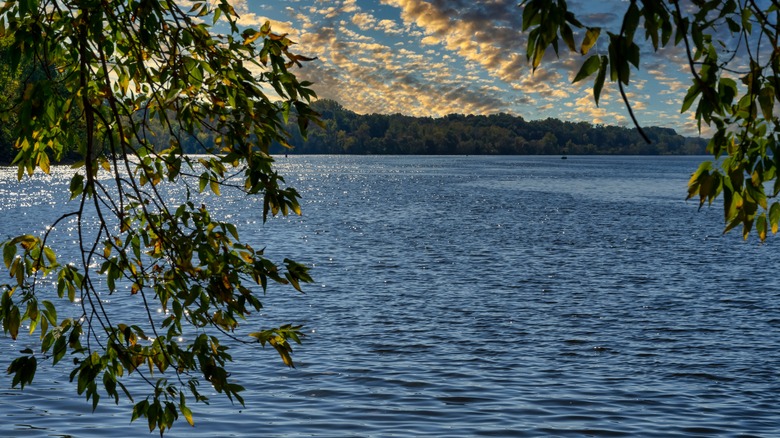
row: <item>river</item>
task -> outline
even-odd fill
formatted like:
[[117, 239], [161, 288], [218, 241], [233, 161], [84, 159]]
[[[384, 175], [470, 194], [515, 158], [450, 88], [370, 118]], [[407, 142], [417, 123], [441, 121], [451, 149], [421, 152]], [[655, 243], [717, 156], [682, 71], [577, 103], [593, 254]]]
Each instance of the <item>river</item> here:
[[[194, 406], [195, 428], [181, 421], [167, 435], [173, 437], [385, 437], [436, 436], [459, 437], [780, 436], [780, 280], [776, 237], [761, 245], [753, 237], [744, 243], [738, 229], [724, 236], [720, 205], [698, 210], [698, 201], [685, 201], [687, 179], [704, 157], [454, 157], [292, 156], [278, 159], [280, 172], [302, 194], [303, 216], [260, 221], [259, 205], [233, 194], [213, 203], [216, 216], [234, 221], [245, 238], [276, 261], [288, 256], [311, 266], [316, 282], [300, 294], [283, 287], [272, 287], [263, 299], [267, 324], [303, 323], [307, 337], [294, 351], [295, 369], [286, 369], [272, 349], [235, 348], [233, 370], [238, 382], [246, 387], [246, 407], [234, 406], [215, 395], [210, 406]], [[130, 424], [130, 406], [103, 399], [95, 414], [68, 380], [68, 369], [41, 365], [33, 385], [22, 391], [10, 388], [10, 376], [0, 377], [0, 437], [129, 437], [149, 434], [144, 419]], [[68, 170], [57, 168], [52, 175], [16, 183], [14, 169], [0, 169], [0, 237], [41, 229], [66, 207]], [[30, 343], [0, 336], [0, 367], [6, 369], [10, 355]]]

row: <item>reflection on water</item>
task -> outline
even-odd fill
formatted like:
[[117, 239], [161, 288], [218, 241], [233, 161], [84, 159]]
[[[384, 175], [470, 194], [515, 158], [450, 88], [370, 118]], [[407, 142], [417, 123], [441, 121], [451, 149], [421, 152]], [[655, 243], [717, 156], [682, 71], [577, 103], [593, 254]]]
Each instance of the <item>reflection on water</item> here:
[[[246, 408], [232, 406], [215, 395], [211, 406], [195, 408], [196, 428], [177, 424], [169, 436], [777, 436], [780, 352], [780, 287], [771, 263], [777, 244], [743, 243], [738, 233], [721, 236], [721, 214], [717, 206], [697, 213], [696, 203], [684, 203], [686, 181], [698, 158], [544, 157], [339, 157], [280, 158], [281, 172], [303, 195], [304, 216], [260, 221], [261, 206], [236, 195], [214, 204], [218, 214], [239, 224], [244, 238], [275, 260], [290, 256], [311, 265], [317, 282], [303, 296], [277, 286], [265, 298], [262, 324], [304, 323], [310, 334], [294, 354], [299, 368], [285, 370], [272, 350], [238, 349], [234, 352], [236, 378], [247, 387]], [[144, 422], [129, 423], [129, 405], [114, 406], [106, 399], [93, 416], [90, 405], [77, 397], [65, 371], [43, 367], [25, 392], [10, 389], [10, 378], [2, 380], [0, 436], [126, 437], [147, 434]], [[14, 170], [2, 170], [0, 209], [2, 237], [44, 226], [66, 209], [67, 168], [54, 175], [16, 184]], [[15, 342], [3, 337], [0, 367], [7, 367], [9, 354], [25, 347], [27, 340]]]

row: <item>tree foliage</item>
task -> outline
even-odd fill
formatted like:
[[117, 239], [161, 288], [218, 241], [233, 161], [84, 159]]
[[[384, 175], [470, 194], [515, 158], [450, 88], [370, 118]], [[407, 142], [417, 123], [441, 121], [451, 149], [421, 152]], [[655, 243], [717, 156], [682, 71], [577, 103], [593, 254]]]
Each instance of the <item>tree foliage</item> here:
[[[596, 46], [601, 53], [588, 56], [575, 78], [576, 82], [595, 75], [593, 86], [594, 98], [597, 104], [606, 79], [616, 83], [632, 118], [636, 122], [624, 89], [629, 84], [632, 68], [639, 69], [641, 50], [658, 51], [666, 47], [677, 47], [684, 52], [688, 62], [691, 84], [681, 103], [681, 113], [693, 111], [700, 127], [708, 126], [714, 133], [707, 147], [715, 161], [703, 163], [689, 181], [688, 198], [699, 196], [700, 207], [722, 195], [726, 232], [741, 225], [745, 239], [754, 229], [763, 242], [769, 232], [776, 233], [780, 224], [780, 204], [776, 199], [780, 191], [780, 179], [776, 176], [780, 162], [776, 103], [780, 98], [780, 53], [777, 49], [780, 29], [780, 1], [735, 0], [715, 1], [693, 0], [689, 2], [653, 0], [630, 0], [618, 28], [606, 32], [606, 48], [597, 44], [604, 33], [601, 28], [581, 22], [569, 9], [566, 0], [523, 0], [523, 29], [528, 31], [527, 55], [535, 69], [539, 66], [545, 50], [551, 46], [557, 54], [560, 39], [572, 50], [586, 57]], [[575, 32], [581, 35], [581, 44], [577, 44]]]
[[24, 76], [21, 67], [11, 70], [10, 65], [8, 45], [10, 45], [10, 39], [3, 37], [0, 41], [0, 91], [0, 114], [5, 114], [0, 125], [0, 163], [10, 163], [13, 157], [13, 134], [12, 132], [17, 121], [13, 108], [14, 96], [20, 95], [20, 82], [19, 78]]
[[653, 141], [651, 145], [646, 143], [636, 130], [623, 127], [596, 125], [586, 122], [569, 122], [551, 118], [540, 120], [526, 120], [521, 117], [507, 114], [479, 115], [466, 115], [452, 114], [439, 118], [406, 116], [399, 114], [377, 114], [359, 115], [330, 100], [319, 100], [312, 105], [321, 115], [322, 126], [313, 126], [306, 141], [299, 139], [290, 153], [317, 154], [425, 154], [429, 155], [502, 154], [542, 155], [581, 154], [663, 155], [680, 154], [701, 154], [705, 152], [706, 141], [696, 138], [685, 138], [671, 129], [653, 127], [644, 129]]
[[[407, 116], [399, 114], [357, 114], [328, 99], [319, 99], [310, 106], [320, 114], [320, 124], [311, 127], [305, 139], [296, 129], [297, 115], [291, 114], [285, 128], [292, 133], [288, 142], [295, 145], [292, 150], [274, 142], [270, 152], [280, 154], [360, 154], [495, 155], [704, 155], [707, 141], [700, 138], [685, 137], [668, 128], [650, 127], [642, 128], [652, 143], [645, 142], [636, 128], [592, 124], [587, 122], [571, 122], [550, 118], [542, 120], [529, 120], [508, 114], [476, 115], [451, 114], [440, 118]], [[184, 153], [194, 154], [220, 150], [216, 143], [219, 133], [200, 131], [191, 136], [179, 136], [179, 145]], [[146, 140], [157, 151], [163, 151], [169, 147], [172, 134], [154, 118], [145, 123], [150, 134]], [[12, 155], [4, 161], [0, 150], [0, 163], [10, 163]], [[181, 130], [174, 126], [173, 137]]]
[[[48, 73], [39, 66], [33, 63], [31, 57], [27, 54], [23, 54], [21, 59], [17, 62], [13, 60], [11, 45], [13, 39], [3, 36], [0, 40], [0, 90], [3, 90], [0, 94], [0, 164], [10, 164], [14, 157], [14, 133], [18, 120], [18, 104], [27, 83], [39, 80]], [[74, 121], [73, 126], [78, 126], [78, 121]]]
[[[272, 143], [288, 144], [284, 123], [292, 110], [303, 133], [316, 115], [307, 105], [314, 93], [289, 70], [309, 59], [294, 53], [287, 35], [274, 34], [267, 23], [261, 29], [239, 29], [236, 12], [226, 0], [193, 3], [186, 9], [175, 1], [21, 1], [4, 1], [0, 6], [0, 35], [7, 43], [5, 68], [16, 73], [28, 63], [43, 74], [20, 78], [21, 93], [10, 94], [16, 123], [12, 124], [19, 178], [38, 170], [49, 173], [51, 165], [72, 146], [78, 157], [70, 184], [70, 210], [41, 235], [25, 234], [2, 243], [3, 262], [12, 282], [0, 285], [0, 319], [4, 331], [14, 339], [26, 332], [40, 339], [40, 350], [25, 349], [8, 367], [15, 387], [31, 384], [40, 359], [62, 366], [73, 364], [69, 377], [94, 408], [103, 395], [117, 402], [124, 396], [134, 403], [132, 418], [146, 417], [150, 430], [167, 431], [180, 416], [193, 424], [189, 401], [206, 402], [202, 382], [240, 404], [242, 387], [230, 378], [228, 340], [274, 346], [286, 364], [292, 366], [290, 342], [300, 342], [300, 326], [260, 328], [248, 338], [237, 337], [239, 324], [262, 307], [257, 295], [273, 281], [300, 289], [300, 283], [311, 281], [306, 267], [288, 259], [279, 267], [241, 239], [235, 225], [213, 218], [206, 206], [194, 200], [198, 192], [210, 191], [218, 196], [226, 186], [257, 197], [264, 221], [268, 215], [300, 213], [298, 195], [274, 169], [269, 147]], [[78, 257], [62, 261], [50, 239], [53, 230], [70, 222], [78, 233]], [[148, 315], [141, 320], [126, 320], [128, 314], [103, 303], [107, 294], [128, 294]], [[203, 131], [213, 135], [219, 150], [204, 148], [205, 157], [184, 156], [181, 143]], [[169, 134], [165, 150], [153, 148], [149, 127], [152, 122]], [[168, 182], [186, 187], [186, 198], [171, 200], [165, 186]], [[149, 387], [145, 395], [131, 392], [123, 382], [134, 377]], [[71, 128], [74, 119], [83, 121], [83, 131]]]

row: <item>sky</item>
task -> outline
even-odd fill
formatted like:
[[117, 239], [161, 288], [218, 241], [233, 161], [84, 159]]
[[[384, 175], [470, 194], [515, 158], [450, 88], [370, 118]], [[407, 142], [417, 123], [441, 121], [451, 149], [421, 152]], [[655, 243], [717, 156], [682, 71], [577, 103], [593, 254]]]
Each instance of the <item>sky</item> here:
[[[259, 26], [270, 19], [274, 33], [287, 33], [297, 44], [295, 53], [318, 58], [295, 71], [299, 78], [311, 81], [319, 98], [336, 100], [346, 108], [361, 114], [373, 113], [439, 117], [454, 113], [483, 115], [507, 112], [531, 120], [551, 117], [572, 121], [585, 121], [597, 124], [628, 126], [632, 124], [615, 84], [606, 83], [598, 107], [592, 98], [592, 78], [573, 84], [572, 80], [586, 57], [572, 56], [562, 42], [559, 59], [550, 48], [541, 66], [533, 73], [525, 57], [526, 37], [521, 31], [522, 13], [518, 0], [301, 0], [277, 1], [233, 0], [232, 4], [240, 16], [239, 25]], [[687, 61], [681, 48], [670, 48], [657, 53], [643, 49], [641, 71], [632, 71], [632, 80], [626, 89], [640, 125], [670, 127], [685, 135], [698, 135], [692, 113], [680, 114], [680, 105], [690, 83]], [[620, 22], [629, 2], [621, 0], [588, 1], [571, 0], [568, 8], [587, 24], [603, 27], [602, 37], [589, 54], [606, 54], [606, 30], [619, 31]], [[581, 41], [583, 34], [575, 34], [575, 41]]]

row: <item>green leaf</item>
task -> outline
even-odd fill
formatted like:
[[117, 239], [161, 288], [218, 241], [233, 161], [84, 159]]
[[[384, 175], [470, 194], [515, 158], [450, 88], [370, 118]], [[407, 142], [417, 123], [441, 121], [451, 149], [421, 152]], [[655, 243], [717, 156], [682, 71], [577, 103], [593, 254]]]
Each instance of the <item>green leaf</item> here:
[[193, 85], [199, 86], [203, 81], [204, 77], [203, 73], [202, 64], [198, 61], [191, 58], [186, 58], [192, 62], [186, 64], [190, 75], [192, 79]]
[[6, 268], [10, 268], [11, 264], [15, 257], [17, 252], [17, 248], [16, 244], [5, 243], [3, 246], [3, 257]]
[[532, 62], [532, 68], [535, 70], [540, 64], [545, 52], [545, 48], [541, 45], [537, 45], [535, 51]]
[[753, 15], [751, 8], [746, 7], [742, 9], [742, 17], [741, 15], [743, 29], [749, 34], [752, 32], [752, 26], [751, 19]]
[[51, 325], [57, 325], [57, 314], [56, 307], [51, 302], [47, 300], [43, 300], [42, 303], [45, 308], [43, 314]]
[[51, 265], [55, 265], [57, 261], [56, 259], [56, 255], [53, 250], [50, 247], [46, 246], [48, 247], [44, 247], [43, 251], [45, 256]]
[[735, 21], [730, 17], [726, 17], [726, 21], [728, 25], [730, 31], [735, 34], [741, 32], [741, 26]]
[[729, 106], [733, 103], [734, 98], [737, 94], [738, 90], [736, 82], [732, 79], [723, 77], [721, 77], [718, 86], [718, 94], [720, 97], [722, 105]]
[[131, 422], [132, 422], [141, 417], [145, 417], [148, 409], [149, 404], [147, 400], [144, 400], [134, 405], [132, 414], [131, 418]]
[[639, 67], [640, 55], [640, 51], [639, 46], [632, 42], [627, 49], [626, 55], [626, 59], [637, 68]]
[[606, 55], [602, 55], [598, 73], [595, 81], [593, 90], [594, 98], [596, 105], [598, 106], [600, 95], [605, 81], [607, 68], [609, 63], [608, 57]]
[[640, 14], [639, 8], [637, 7], [636, 2], [632, 1], [630, 4], [628, 9], [624, 16], [623, 29], [623, 33], [625, 37], [628, 41], [633, 41], [635, 31], [639, 22]]
[[[687, 35], [688, 31], [689, 21], [687, 17], [683, 17], [679, 19], [676, 27], [675, 36], [675, 40], [674, 44], [676, 45], [680, 43]], [[669, 25], [671, 33], [671, 22]]]
[[289, 282], [297, 291], [302, 292], [302, 291], [301, 287], [297, 278], [292, 275], [288, 272], [289, 273], [285, 273], [285, 276]]
[[38, 154], [36, 162], [37, 165], [44, 173], [49, 174], [50, 172], [50, 163], [48, 155], [44, 152], [42, 151], [38, 153]]
[[681, 110], [681, 114], [687, 111], [695, 101], [698, 96], [701, 92], [701, 90], [698, 82], [696, 80], [693, 84], [689, 89], [686, 95], [683, 100], [683, 104]]
[[524, 6], [522, 20], [522, 30], [526, 30], [530, 27], [539, 23], [539, 8], [535, 2], [524, 2]]
[[661, 24], [662, 33], [661, 40], [661, 45], [666, 46], [669, 42], [671, 38], [673, 30], [673, 26], [672, 25], [671, 20], [663, 20]]
[[778, 228], [780, 224], [780, 203], [775, 202], [770, 206], [769, 217], [769, 221], [772, 233], [772, 234], [776, 234], [778, 232]]
[[203, 192], [204, 191], [206, 186], [209, 185], [210, 179], [210, 175], [206, 172], [205, 172], [200, 175], [199, 180], [199, 192]]
[[773, 117], [773, 109], [775, 101], [775, 92], [773, 86], [766, 84], [761, 90], [758, 99], [764, 119], [768, 121], [772, 121]]
[[765, 241], [767, 234], [767, 218], [763, 212], [756, 220], [756, 230], [758, 234], [759, 238], [762, 242]]
[[29, 328], [29, 334], [32, 335], [37, 327], [38, 323], [39, 320], [43, 320], [39, 318], [32, 318], [30, 319]]
[[71, 200], [79, 196], [83, 191], [83, 182], [84, 178], [81, 174], [77, 173], [71, 178], [70, 185]]
[[225, 226], [227, 230], [233, 237], [237, 242], [239, 239], [239, 235], [236, 226], [233, 224], [228, 223]]
[[689, 199], [696, 195], [699, 191], [700, 181], [702, 175], [709, 175], [712, 166], [711, 162], [705, 161], [700, 164], [697, 170], [693, 173], [688, 182], [688, 197], [685, 199]]
[[579, 82], [581, 80], [586, 78], [594, 73], [599, 70], [601, 64], [599, 55], [593, 55], [586, 60], [581, 67], [579, 71], [574, 78], [573, 83]]
[[8, 331], [12, 339], [17, 339], [19, 329], [21, 320], [20, 316], [20, 312], [18, 307], [14, 305], [8, 312], [7, 318], [3, 321], [4, 329]]
[[743, 240], [747, 240], [752, 229], [754, 222], [752, 219], [747, 219], [747, 218], [743, 220], [742, 219], [743, 231]]
[[561, 36], [564, 41], [572, 52], [574, 52], [577, 50], [575, 45], [573, 33], [571, 27], [564, 23], [561, 27]]
[[212, 179], [211, 181], [210, 179], [209, 185], [211, 190], [215, 195], [220, 196], [221, 194], [220, 189], [220, 185], [217, 180]]
[[30, 251], [37, 247], [40, 242], [40, 239], [32, 235], [26, 234], [28, 235], [23, 235], [16, 238], [11, 241], [14, 242], [18, 242], [22, 247], [25, 251]]
[[37, 359], [33, 356], [22, 356], [13, 360], [7, 370], [8, 373], [14, 375], [12, 382], [12, 387], [16, 387], [19, 384], [22, 390], [27, 384], [31, 384], [34, 378], [35, 373], [37, 369]]
[[53, 350], [52, 365], [56, 365], [64, 356], [66, 352], [66, 340], [67, 340], [65, 336], [59, 336], [54, 343]]
[[703, 35], [701, 27], [698, 22], [694, 21], [691, 27], [691, 38], [695, 46], [698, 50], [702, 50], [703, 46]]
[[719, 17], [723, 17], [736, 11], [737, 7], [736, 1], [734, 0], [726, 0], [719, 14]]

